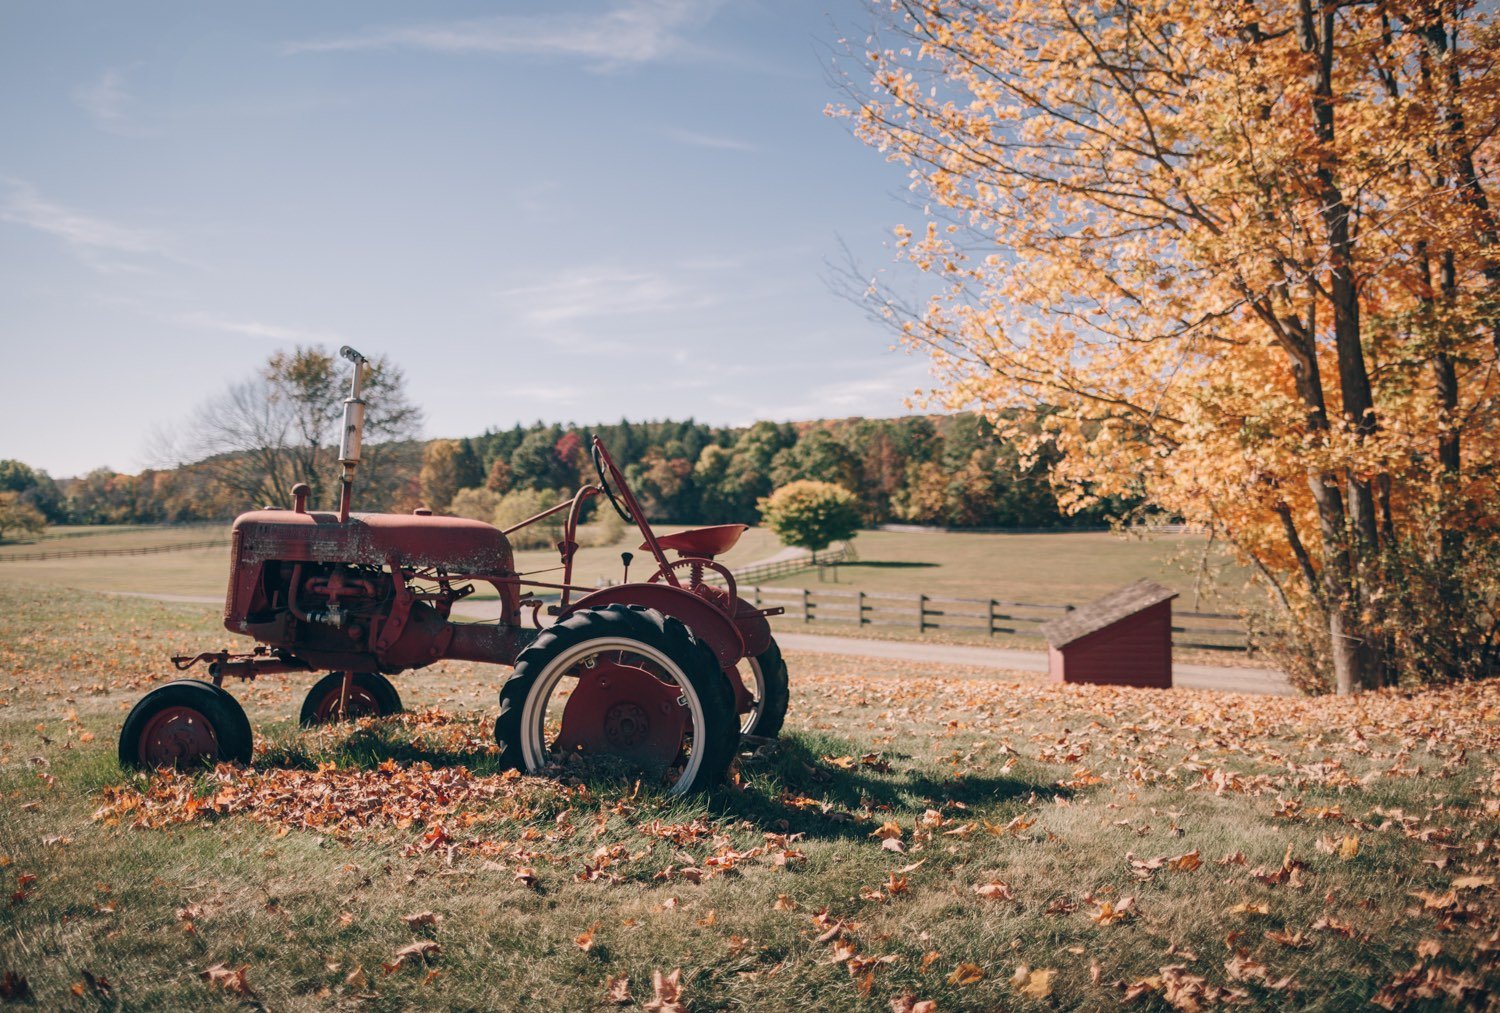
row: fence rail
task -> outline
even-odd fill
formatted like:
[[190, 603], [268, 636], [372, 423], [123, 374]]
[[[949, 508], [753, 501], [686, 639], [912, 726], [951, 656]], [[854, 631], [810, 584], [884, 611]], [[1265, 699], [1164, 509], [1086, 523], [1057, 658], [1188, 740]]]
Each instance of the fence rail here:
[[801, 572], [826, 565], [853, 562], [857, 558], [851, 546], [846, 543], [836, 550], [826, 551], [815, 559], [812, 554], [808, 554], [753, 564], [733, 570], [736, 583], [758, 580], [766, 580]]
[[109, 548], [66, 550], [5, 554], [0, 554], [0, 562], [31, 561], [107, 556], [121, 556], [155, 554], [225, 546], [229, 544], [228, 536], [213, 539], [144, 546]]
[[[955, 598], [918, 594], [897, 594], [844, 590], [747, 586], [741, 584], [739, 593], [757, 606], [782, 606], [786, 617], [807, 623], [832, 622], [863, 626], [902, 627], [924, 633], [930, 630], [957, 629], [1001, 635], [1041, 638], [1040, 624], [1074, 609], [1074, 605], [1021, 602], [996, 599]], [[1215, 612], [1173, 611], [1174, 645], [1211, 650], [1249, 650], [1246, 632], [1236, 615]]]

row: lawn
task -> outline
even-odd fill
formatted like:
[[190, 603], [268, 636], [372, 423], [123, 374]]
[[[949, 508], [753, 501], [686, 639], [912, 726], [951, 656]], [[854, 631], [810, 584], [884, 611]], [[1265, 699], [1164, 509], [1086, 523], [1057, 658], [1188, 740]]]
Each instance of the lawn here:
[[1051, 604], [1081, 604], [1142, 577], [1157, 581], [1181, 593], [1178, 608], [1209, 611], [1230, 610], [1264, 597], [1251, 583], [1251, 571], [1234, 563], [1225, 551], [1196, 534], [1077, 532], [1031, 534], [940, 532], [927, 533], [864, 531], [852, 541], [859, 561], [829, 568], [821, 585], [815, 574], [801, 573], [763, 582], [764, 586], [841, 588], [868, 592], [1007, 600]]
[[[1250, 583], [1250, 574], [1216, 549], [1205, 554], [1207, 543], [1202, 536], [1169, 534], [1127, 535], [1099, 532], [1036, 534], [914, 533], [865, 531], [853, 541], [860, 561], [825, 571], [823, 584], [814, 570], [758, 583], [779, 587], [803, 587], [1064, 604], [1079, 604], [1141, 577], [1155, 579], [1181, 592], [1179, 609], [1230, 610], [1260, 594]], [[68, 539], [0, 546], [0, 573], [9, 582], [81, 589], [192, 595], [222, 595], [226, 581], [228, 525], [223, 526], [226, 546], [138, 556], [108, 556], [8, 563], [5, 557], [25, 552], [125, 548], [204, 541], [221, 532], [213, 527], [110, 528], [70, 530]], [[642, 579], [649, 564], [632, 534], [615, 546], [582, 548], [575, 563], [575, 581], [589, 586], [622, 576], [621, 550], [636, 552], [631, 574]], [[752, 527], [721, 561], [733, 569], [776, 555], [783, 547], [768, 529]], [[557, 554], [552, 549], [517, 552], [517, 568], [542, 580], [556, 579]], [[663, 525], [660, 534], [680, 530], [681, 526]]]
[[1145, 1007], [1192, 1009], [1233, 998], [1264, 1008], [1483, 1004], [1497, 983], [1496, 833], [1500, 823], [1500, 690], [1489, 684], [1412, 694], [1312, 700], [1062, 686], [951, 667], [792, 654], [793, 705], [782, 744], [743, 756], [731, 786], [679, 801], [622, 781], [524, 777], [497, 768], [488, 740], [501, 671], [452, 662], [401, 681], [407, 715], [303, 733], [291, 721], [308, 680], [270, 678], [241, 692], [258, 734], [255, 767], [155, 779], [120, 772], [113, 741], [126, 709], [168, 670], [164, 654], [228, 642], [211, 608], [11, 588], [0, 590], [0, 859], [8, 899], [0, 909], [0, 989], [46, 1008], [222, 1008], [877, 1009], [1099, 1008], [1134, 999]]

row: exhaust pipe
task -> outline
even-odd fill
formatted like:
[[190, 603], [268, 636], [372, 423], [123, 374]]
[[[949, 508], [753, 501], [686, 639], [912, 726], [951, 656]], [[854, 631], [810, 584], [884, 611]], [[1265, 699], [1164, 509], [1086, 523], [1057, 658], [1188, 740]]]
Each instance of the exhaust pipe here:
[[339, 455], [339, 463], [342, 469], [339, 515], [341, 524], [348, 521], [352, 498], [352, 488], [355, 472], [360, 460], [365, 408], [362, 392], [365, 371], [369, 364], [367, 359], [352, 347], [345, 345], [340, 348], [340, 355], [354, 364], [350, 395], [344, 401], [343, 431]]

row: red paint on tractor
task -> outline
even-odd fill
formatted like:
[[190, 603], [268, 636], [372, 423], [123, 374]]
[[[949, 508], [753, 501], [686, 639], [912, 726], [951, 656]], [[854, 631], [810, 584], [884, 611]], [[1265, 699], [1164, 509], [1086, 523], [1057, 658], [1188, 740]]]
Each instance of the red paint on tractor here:
[[[487, 523], [417, 511], [410, 515], [351, 513], [351, 491], [360, 453], [365, 358], [348, 348], [340, 351], [356, 365], [340, 453], [340, 510], [308, 510], [306, 485], [295, 487], [291, 509], [247, 511], [234, 521], [223, 625], [260, 643], [251, 653], [221, 651], [173, 658], [180, 670], [206, 661], [216, 686], [227, 676], [249, 679], [275, 673], [332, 670], [393, 674], [423, 667], [445, 658], [511, 665], [541, 633], [536, 621], [542, 608], [558, 618], [613, 603], [650, 608], [681, 621], [714, 654], [744, 713], [754, 704], [735, 670], [743, 658], [763, 652], [771, 639], [765, 616], [780, 610], [761, 610], [737, 598], [732, 573], [712, 558], [734, 546], [746, 526], [716, 525], [657, 538], [622, 473], [597, 438], [591, 445], [599, 480], [522, 525], [567, 511], [559, 547], [561, 577], [539, 582], [517, 574], [508, 535]], [[622, 753], [668, 764], [678, 756], [690, 719], [675, 690], [638, 668], [620, 664], [581, 677], [565, 710], [561, 747]], [[599, 589], [577, 587], [572, 581], [577, 529], [586, 502], [600, 496], [638, 528], [656, 566], [645, 580]], [[155, 719], [139, 744], [142, 763], [174, 762], [186, 751], [210, 756], [218, 750], [209, 721], [168, 709]], [[499, 598], [498, 622], [455, 623], [452, 606], [478, 589], [487, 584]], [[555, 606], [542, 596], [560, 591]], [[351, 711], [365, 702], [350, 699]]]

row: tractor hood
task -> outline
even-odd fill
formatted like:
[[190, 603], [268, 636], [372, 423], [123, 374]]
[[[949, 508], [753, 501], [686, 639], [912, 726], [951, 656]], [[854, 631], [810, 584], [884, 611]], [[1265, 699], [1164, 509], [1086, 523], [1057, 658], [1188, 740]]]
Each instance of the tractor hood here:
[[451, 573], [499, 574], [512, 572], [512, 554], [507, 538], [492, 525], [464, 518], [395, 514], [351, 514], [347, 522], [340, 524], [337, 513], [260, 510], [240, 514], [233, 526], [233, 549], [238, 561], [252, 565], [272, 560], [364, 564], [382, 566], [394, 560], [402, 565], [441, 567]]

